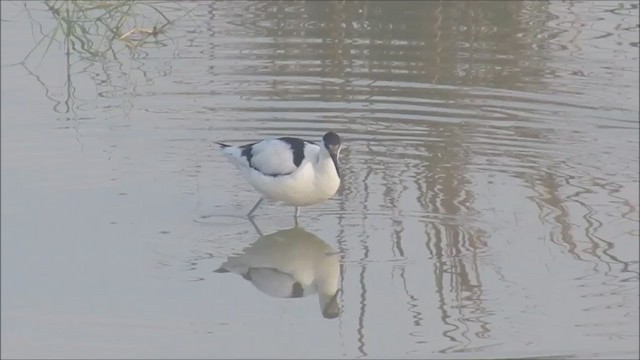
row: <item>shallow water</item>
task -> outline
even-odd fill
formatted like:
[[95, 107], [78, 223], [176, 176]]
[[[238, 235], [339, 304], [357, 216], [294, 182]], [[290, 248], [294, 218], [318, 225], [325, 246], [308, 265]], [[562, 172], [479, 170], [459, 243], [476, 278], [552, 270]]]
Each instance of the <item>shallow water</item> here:
[[[638, 7], [635, 2], [299, 2], [234, 1], [226, 2], [134, 3], [116, 36], [110, 30], [114, 15], [101, 8], [79, 10], [73, 3], [2, 2], [2, 357], [127, 358], [319, 358], [638, 357], [639, 146]], [[294, 229], [293, 208], [264, 204], [252, 224], [244, 216], [259, 197], [220, 153], [212, 141], [243, 143], [270, 136], [299, 136], [317, 141], [328, 128], [340, 133], [346, 146], [341, 155], [343, 185], [330, 201], [301, 210], [300, 229]], [[319, 284], [336, 293], [335, 316], [323, 316], [321, 297], [312, 288]], [[243, 264], [237, 272], [215, 271], [230, 261]], [[283, 298], [293, 285], [297, 298]], [[118, 38], [135, 27], [143, 30]]]

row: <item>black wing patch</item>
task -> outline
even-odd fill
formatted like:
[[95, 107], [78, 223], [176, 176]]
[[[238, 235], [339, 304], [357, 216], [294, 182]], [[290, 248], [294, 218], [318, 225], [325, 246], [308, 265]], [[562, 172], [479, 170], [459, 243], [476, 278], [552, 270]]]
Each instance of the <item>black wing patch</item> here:
[[246, 159], [250, 167], [254, 168], [252, 164], [251, 163], [251, 159], [253, 156], [252, 152], [253, 146], [257, 143], [251, 143], [253, 144], [249, 144], [241, 146], [239, 147], [242, 149], [241, 154], [242, 157], [243, 155]]
[[304, 151], [305, 141], [301, 139], [297, 138], [289, 137], [282, 137], [277, 139], [289, 144], [293, 152], [293, 164], [298, 168], [304, 159]]

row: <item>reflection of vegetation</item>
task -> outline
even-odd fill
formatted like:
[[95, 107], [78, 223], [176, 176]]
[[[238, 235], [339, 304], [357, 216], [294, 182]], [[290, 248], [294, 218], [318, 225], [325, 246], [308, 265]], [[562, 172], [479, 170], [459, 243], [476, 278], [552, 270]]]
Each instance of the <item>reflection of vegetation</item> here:
[[[399, 80], [440, 84], [495, 85], [508, 84], [513, 87], [520, 87], [524, 80], [534, 82], [540, 78], [542, 69], [539, 49], [548, 46], [549, 29], [539, 25], [548, 22], [545, 2], [526, 3], [520, 2], [448, 2], [424, 1], [362, 2], [358, 1], [321, 3], [323, 2], [266, 2], [255, 13], [262, 21], [256, 22], [254, 17], [246, 17], [246, 26], [256, 27], [275, 41], [259, 45], [266, 47], [277, 47], [278, 53], [269, 57], [276, 71], [316, 73], [321, 76], [346, 79], [365, 77], [375, 80]], [[329, 100], [341, 100], [350, 95], [348, 84], [323, 84], [334, 93], [326, 96]], [[321, 60], [323, 67], [318, 67], [311, 63], [289, 61], [307, 53]], [[322, 40], [300, 49], [299, 43], [286, 40], [297, 38], [317, 38]], [[300, 89], [278, 88], [283, 93], [294, 98]], [[523, 61], [531, 63], [526, 69], [518, 65]], [[294, 12], [305, 16], [292, 17]], [[278, 83], [283, 87], [287, 83]]]
[[[30, 21], [34, 33], [39, 33], [39, 38], [34, 46], [25, 56], [20, 63], [45, 89], [47, 97], [55, 103], [54, 110], [60, 113], [75, 112], [76, 89], [72, 81], [73, 75], [81, 73], [87, 74], [90, 65], [97, 60], [102, 61], [111, 59], [118, 61], [118, 55], [127, 50], [133, 54], [143, 48], [157, 48], [165, 46], [164, 42], [169, 37], [163, 36], [176, 21], [190, 15], [191, 10], [178, 3], [160, 3], [149, 1], [128, 0], [124, 1], [56, 1], [48, 0], [44, 2], [24, 2], [24, 7]], [[66, 78], [63, 92], [44, 79], [44, 72], [40, 73], [37, 69], [45, 61], [56, 64], [54, 51], [64, 52]], [[54, 99], [54, 93], [64, 93], [64, 99]], [[49, 71], [45, 74], [58, 74], [62, 71]], [[178, 14], [172, 18], [166, 14]], [[51, 27], [51, 18], [56, 21]]]
[[[46, 7], [55, 18], [57, 25], [41, 38], [29, 54], [25, 58], [25, 62], [41, 46], [45, 46], [43, 58], [52, 44], [61, 38], [67, 52], [73, 51], [80, 54], [87, 54], [93, 57], [103, 57], [110, 53], [115, 57], [118, 50], [113, 47], [119, 43], [131, 49], [159, 44], [158, 35], [163, 34], [166, 30], [175, 20], [170, 20], [164, 13], [166, 5], [161, 6], [152, 2], [129, 0], [125, 1], [45, 1]], [[190, 12], [186, 11], [185, 16]]]

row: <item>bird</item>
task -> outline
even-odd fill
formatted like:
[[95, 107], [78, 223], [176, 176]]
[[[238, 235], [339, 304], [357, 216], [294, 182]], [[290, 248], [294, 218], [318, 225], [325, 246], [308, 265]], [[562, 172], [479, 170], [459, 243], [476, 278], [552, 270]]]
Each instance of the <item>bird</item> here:
[[239, 169], [242, 176], [262, 195], [246, 216], [251, 217], [265, 199], [275, 200], [291, 206], [295, 206], [295, 217], [296, 223], [299, 215], [299, 207], [313, 205], [328, 200], [337, 192], [341, 182], [341, 177], [339, 165], [339, 155], [342, 147], [340, 135], [332, 131], [327, 131], [318, 143], [294, 137], [267, 138], [257, 142], [238, 146], [217, 142], [225, 156]]
[[317, 294], [321, 313], [324, 318], [331, 319], [338, 317], [340, 313], [338, 298], [340, 291], [340, 280], [342, 271], [339, 253], [323, 240], [302, 228], [297, 226], [292, 228], [278, 231], [261, 237], [255, 242], [244, 249], [239, 254], [229, 256], [214, 273], [234, 273], [251, 282], [253, 286], [261, 292], [276, 298], [299, 298]]

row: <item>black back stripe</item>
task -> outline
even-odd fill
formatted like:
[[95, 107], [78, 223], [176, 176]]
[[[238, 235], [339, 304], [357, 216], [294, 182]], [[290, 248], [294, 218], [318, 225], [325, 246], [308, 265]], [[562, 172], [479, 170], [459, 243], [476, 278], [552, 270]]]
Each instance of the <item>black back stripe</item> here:
[[293, 156], [293, 162], [296, 167], [299, 167], [304, 159], [304, 153], [305, 141], [301, 139], [297, 138], [287, 137], [282, 137], [277, 140], [283, 141], [288, 144], [292, 150]]

